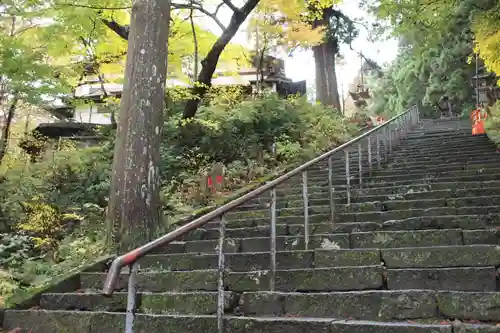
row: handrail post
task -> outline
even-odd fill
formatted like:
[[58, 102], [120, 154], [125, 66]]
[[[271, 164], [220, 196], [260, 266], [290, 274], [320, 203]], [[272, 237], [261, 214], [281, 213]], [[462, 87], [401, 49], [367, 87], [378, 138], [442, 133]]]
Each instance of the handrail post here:
[[377, 148], [376, 146], [377, 163], [377, 169], [379, 169], [381, 168], [381, 164], [380, 147], [380, 133], [377, 132], [376, 135], [376, 142]]
[[393, 123], [390, 123], [388, 126], [388, 136], [389, 150], [388, 152], [389, 154], [392, 153], [393, 145], [393, 136], [394, 136], [392, 131], [393, 129]]
[[309, 215], [308, 194], [308, 185], [307, 170], [302, 171], [302, 184], [303, 190], [304, 212], [304, 238], [305, 250], [309, 250]]
[[270, 243], [270, 279], [269, 283], [270, 287], [270, 291], [275, 291], [275, 286], [276, 264], [276, 209], [277, 203], [276, 192], [276, 188], [271, 189], [271, 228], [270, 232], [271, 236]]
[[362, 187], [363, 173], [362, 160], [363, 156], [362, 151], [362, 144], [360, 141], [357, 146], [358, 154], [358, 160], [359, 182], [360, 188]]
[[368, 158], [369, 176], [371, 177], [373, 173], [372, 170], [372, 151], [371, 136], [369, 136], [368, 139], [368, 146], [367, 148]]
[[345, 152], [345, 170], [346, 182], [346, 186], [347, 204], [350, 205], [351, 203], [350, 184], [350, 169], [349, 152], [347, 148], [344, 152]]
[[224, 290], [225, 256], [224, 250], [225, 240], [225, 236], [226, 220], [223, 214], [220, 218], [219, 229], [218, 256], [218, 275], [217, 298], [217, 323], [218, 333], [224, 333], [224, 317], [225, 299]]
[[389, 127], [388, 125], [385, 129], [384, 139], [385, 141], [385, 146], [384, 161], [387, 162], [388, 160], [389, 153], [389, 149], [390, 143], [389, 145], [390, 138], [390, 134]]
[[333, 163], [332, 156], [330, 156], [328, 160], [328, 179], [329, 197], [331, 220], [332, 224], [334, 224], [335, 220], [335, 206], [334, 199], [333, 178]]
[[138, 263], [132, 263], [129, 267], [128, 292], [127, 290], [127, 303], [125, 325], [125, 333], [134, 333], [134, 324], [136, 308], [136, 297], [137, 291], [136, 280], [138, 268]]

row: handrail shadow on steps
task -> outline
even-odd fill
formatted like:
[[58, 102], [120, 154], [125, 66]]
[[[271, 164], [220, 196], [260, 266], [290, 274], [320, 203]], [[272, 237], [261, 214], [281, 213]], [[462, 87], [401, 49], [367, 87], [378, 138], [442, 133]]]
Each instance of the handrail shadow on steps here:
[[[201, 227], [209, 222], [219, 219], [219, 237], [217, 250], [219, 255], [218, 266], [219, 278], [218, 282], [217, 313], [218, 333], [223, 333], [224, 307], [224, 249], [226, 221], [224, 215], [232, 210], [269, 191], [271, 196], [270, 214], [271, 218], [270, 235], [270, 288], [273, 292], [275, 288], [276, 256], [276, 187], [295, 176], [302, 174], [302, 199], [304, 203], [304, 237], [305, 249], [308, 250], [309, 238], [309, 217], [308, 202], [307, 169], [323, 161], [328, 160], [328, 188], [330, 203], [330, 217], [333, 225], [335, 218], [333, 179], [333, 155], [344, 152], [345, 166], [345, 190], [347, 198], [347, 204], [351, 204], [351, 181], [349, 156], [350, 151], [357, 151], [358, 184], [362, 185], [364, 161], [363, 144], [366, 140], [366, 146], [368, 170], [371, 174], [375, 162], [379, 168], [382, 161], [387, 161], [387, 157], [397, 143], [415, 126], [419, 123], [419, 111], [417, 106], [413, 106], [390, 120], [327, 152], [301, 165], [279, 177], [240, 197], [184, 225], [169, 233], [114, 259], [107, 274], [101, 293], [106, 296], [112, 296], [122, 269], [128, 265], [130, 269], [128, 288], [125, 333], [133, 333], [133, 325], [135, 316], [137, 261], [154, 250], [165, 246], [192, 231]], [[374, 148], [376, 157], [372, 158]]]

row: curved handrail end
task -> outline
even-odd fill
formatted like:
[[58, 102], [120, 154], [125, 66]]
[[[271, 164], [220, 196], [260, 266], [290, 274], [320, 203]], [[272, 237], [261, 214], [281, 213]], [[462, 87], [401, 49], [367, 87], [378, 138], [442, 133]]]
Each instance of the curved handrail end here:
[[102, 291], [101, 293], [105, 296], [112, 296], [116, 287], [121, 269], [126, 265], [125, 260], [125, 256], [122, 256], [115, 258], [111, 264], [108, 272], [105, 279]]

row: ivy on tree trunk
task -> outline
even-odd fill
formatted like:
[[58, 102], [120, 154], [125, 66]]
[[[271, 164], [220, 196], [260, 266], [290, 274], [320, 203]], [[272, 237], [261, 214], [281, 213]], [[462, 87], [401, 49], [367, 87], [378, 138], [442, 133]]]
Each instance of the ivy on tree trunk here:
[[159, 153], [161, 132], [163, 125], [163, 112], [165, 108], [164, 96], [167, 68], [170, 4], [170, 0], [135, 0], [132, 8], [130, 30], [128, 34], [128, 46], [124, 87], [121, 101], [113, 163], [111, 190], [108, 209], [108, 241], [117, 246], [118, 252], [123, 252], [144, 244], [152, 238], [161, 223], [161, 215], [159, 165], [160, 157]]

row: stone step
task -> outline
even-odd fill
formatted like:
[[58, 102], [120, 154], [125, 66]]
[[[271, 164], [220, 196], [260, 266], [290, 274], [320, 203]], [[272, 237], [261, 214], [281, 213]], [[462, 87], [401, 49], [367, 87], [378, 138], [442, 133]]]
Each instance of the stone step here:
[[[308, 251], [277, 251], [276, 256], [276, 264], [279, 269], [319, 268], [349, 266], [367, 266], [378, 265], [382, 260], [388, 268], [436, 268], [486, 266], [500, 266], [500, 248], [496, 245], [450, 245], [448, 246], [409, 247], [376, 249], [326, 249], [322, 248]], [[218, 268], [218, 254], [205, 254], [183, 253], [181, 254], [168, 254], [148, 255], [141, 259], [139, 263], [141, 271], [149, 272], [202, 270]], [[270, 252], [248, 253], [226, 253], [226, 268], [234, 272], [243, 272], [269, 269], [270, 257]]]
[[381, 249], [381, 256], [387, 268], [439, 268], [462, 267], [500, 266], [500, 247], [496, 245], [471, 245], [467, 246], [451, 246], [429, 247]]
[[[351, 213], [335, 213], [335, 223], [358, 222], [381, 222], [402, 220], [414, 217], [438, 216], [473, 215], [477, 215], [500, 214], [500, 206], [490, 206], [486, 205], [459, 207], [442, 205], [442, 207], [424, 208], [415, 208], [384, 211], [375, 211]], [[261, 216], [247, 216], [241, 219], [231, 219], [228, 221], [229, 231], [236, 228], [242, 228], [252, 226], [268, 226], [270, 223], [270, 212], [267, 217]], [[277, 216], [277, 224], [291, 224], [304, 223], [304, 219], [303, 214], [299, 215]], [[328, 213], [316, 213], [308, 216], [309, 224], [313, 225], [319, 223], [323, 223], [330, 222], [330, 214], [328, 210]], [[205, 228], [211, 236], [217, 238], [217, 235], [212, 232], [216, 230], [217, 224], [213, 222], [208, 222]], [[455, 203], [460, 203], [462, 199], [456, 199]]]
[[[383, 266], [371, 266], [343, 267], [284, 270], [276, 270], [276, 290], [281, 291], [337, 291], [379, 289], [383, 287]], [[177, 292], [196, 291], [216, 291], [218, 283], [218, 270], [192, 270], [190, 271], [170, 271], [138, 273], [137, 278], [138, 291], [159, 292], [173, 291]], [[269, 290], [269, 270], [250, 272], [228, 272], [224, 282], [226, 290], [237, 292], [252, 291], [264, 291]], [[80, 275], [82, 289], [90, 291], [99, 291], [106, 275], [105, 273], [91, 273], [87, 272]], [[115, 291], [127, 291], [128, 274], [120, 274]]]
[[[234, 314], [241, 298], [242, 311], [245, 316], [313, 317], [320, 318], [333, 318], [355, 320], [394, 321], [422, 319], [449, 319], [491, 321], [500, 321], [500, 292], [475, 292], [416, 290], [400, 290], [394, 291], [376, 290], [374, 291], [337, 292], [314, 293], [280, 292], [246, 292], [239, 294], [232, 292], [224, 292], [224, 306], [226, 315]], [[184, 293], [138, 293], [139, 301], [136, 313], [174, 315], [208, 315], [217, 313], [217, 292], [188, 292]], [[124, 312], [126, 308], [127, 293], [116, 293], [110, 298], [97, 293], [59, 293], [41, 295], [40, 308], [47, 310], [64, 310]]]
[[411, 179], [406, 180], [388, 181], [378, 180], [380, 181], [374, 181], [370, 180], [369, 182], [363, 183], [363, 187], [384, 187], [380, 185], [388, 186], [411, 185], [431, 183], [437, 183], [435, 182], [446, 183], [454, 182], [459, 183], [467, 183], [480, 182], [495, 181], [500, 180], [500, 174], [490, 173], [485, 173], [481, 174], [473, 175], [437, 177], [431, 175], [426, 178], [423, 176], [416, 176]]
[[[350, 233], [322, 234], [311, 235], [309, 241], [309, 249], [385, 248], [442, 246], [451, 245], [470, 245], [481, 244], [500, 245], [500, 230], [493, 228], [488, 229], [467, 230], [457, 229], [440, 229], [418, 230], [354, 232]], [[270, 248], [270, 237], [251, 237], [249, 238], [236, 238], [226, 239], [224, 249], [225, 253], [267, 252]], [[157, 251], [158, 254], [165, 253], [216, 253], [218, 246], [218, 240], [201, 240], [197, 241], [175, 242]], [[305, 250], [304, 238], [301, 234], [294, 236], [276, 236], [276, 251]]]
[[[415, 185], [404, 185], [397, 187], [383, 187], [363, 189], [351, 189], [351, 199], [353, 203], [358, 202], [388, 201], [393, 200], [410, 200], [430, 198], [478, 197], [490, 195], [499, 195], [500, 187], [500, 181], [492, 181], [484, 183], [467, 183], [463, 184], [455, 183], [439, 183]], [[329, 205], [328, 190], [320, 187], [317, 191], [308, 194], [308, 198], [310, 206]], [[286, 205], [294, 206], [292, 205], [302, 206], [303, 202], [303, 198], [302, 194], [290, 194], [285, 196], [281, 193], [277, 198], [277, 204], [280, 208]], [[246, 210], [259, 208], [261, 209], [270, 207], [270, 196], [262, 196], [257, 199], [251, 200], [247, 204], [240, 206], [241, 210]], [[341, 204], [346, 204], [346, 192], [341, 190], [335, 189], [334, 194], [335, 202]]]
[[[322, 268], [330, 267], [355, 266], [364, 266], [379, 265], [381, 261], [379, 249], [330, 250], [320, 249], [307, 251], [280, 251], [276, 252], [276, 260], [277, 268], [282, 270], [289, 269]], [[164, 254], [162, 255], [149, 255], [142, 258], [139, 262], [141, 271], [178, 271], [199, 270], [216, 269], [218, 266], [218, 254]], [[270, 261], [271, 257], [269, 252], [248, 253], [229, 253], [225, 255], [225, 267], [229, 270], [235, 272], [246, 272], [251, 271], [266, 270], [270, 268]]]
[[[411, 200], [434, 199], [451, 199], [471, 197], [478, 198], [486, 198], [491, 195], [496, 196], [500, 195], [500, 187], [492, 187], [492, 188], [461, 190], [454, 191], [450, 190], [443, 190], [415, 192], [406, 194], [373, 195], [365, 196], [353, 197], [351, 202], [355, 203], [381, 201], [384, 202], [398, 200]], [[311, 200], [308, 202], [312, 205], [313, 203], [320, 204], [329, 204], [329, 200]], [[336, 203], [342, 204], [344, 200], [340, 198], [336, 199]], [[298, 201], [294, 201], [288, 203], [292, 204]]]
[[455, 148], [460, 149], [461, 145], [465, 146], [476, 147], [481, 147], [485, 146], [492, 145], [492, 142], [488, 139], [483, 138], [479, 138], [476, 140], [469, 140], [471, 139], [466, 137], [458, 138], [452, 138], [430, 138], [417, 140], [409, 139], [405, 139], [401, 145], [397, 146], [394, 150], [407, 149], [415, 149], [419, 147], [423, 149], [435, 149], [447, 147], [451, 149]]
[[[492, 175], [484, 175], [457, 177], [441, 177], [438, 179], [417, 179], [413, 181], [406, 181], [371, 183], [363, 182], [363, 188], [359, 188], [354, 180], [351, 189], [351, 197], [358, 196], [374, 193], [392, 193], [392, 194], [435, 190], [476, 188], [496, 187], [500, 187], [500, 174], [497, 179]], [[324, 185], [316, 185], [308, 187], [308, 198], [323, 198], [328, 197], [328, 186], [326, 181]], [[302, 197], [302, 185], [293, 187], [277, 189], [277, 197], [281, 197], [298, 196]], [[334, 191], [337, 195], [345, 194], [345, 184], [340, 185], [335, 185]], [[256, 201], [261, 200], [266, 198], [270, 198], [270, 194], [263, 194], [259, 199], [255, 199]]]
[[444, 207], [421, 209], [396, 210], [384, 212], [371, 212], [349, 213], [340, 213], [335, 215], [336, 222], [380, 222], [404, 219], [413, 217], [434, 216], [446, 215], [450, 216], [455, 215], [481, 215], [496, 214], [500, 213], [500, 206], [471, 206], [467, 207]]
[[[444, 324], [422, 324], [403, 322], [393, 322], [387, 323], [371, 321], [341, 320], [330, 318], [300, 318], [290, 317], [286, 318], [266, 317], [259, 318], [251, 317], [234, 317], [228, 316], [223, 319], [226, 332], [237, 333], [253, 333], [274, 332], [301, 333], [305, 332], [314, 333], [425, 333], [499, 333], [494, 325]], [[24, 332], [39, 333], [65, 332], [80, 333], [124, 333], [124, 313], [109, 312], [59, 311], [35, 310], [8, 310], [5, 314], [4, 329], [8, 331], [18, 329], [20, 325]], [[134, 323], [134, 332], [141, 333], [161, 332], [172, 333], [217, 332], [217, 318], [213, 315], [200, 315], [196, 316], [178, 315], [137, 314]]]
[[428, 161], [424, 161], [420, 160], [408, 163], [404, 162], [400, 162], [396, 163], [389, 161], [382, 170], [392, 170], [396, 171], [400, 169], [402, 170], [406, 169], [425, 170], [426, 168], [438, 166], [447, 166], [460, 165], [466, 167], [476, 168], [482, 165], [487, 167], [491, 166], [498, 165], [498, 159], [473, 159], [466, 161], [449, 161], [445, 163], [429, 163]]
[[[383, 262], [387, 268], [435, 268], [468, 267], [500, 266], [500, 247], [496, 245], [453, 245], [449, 246], [407, 247], [402, 248], [366, 249], [320, 249], [305, 251], [276, 251], [276, 260], [277, 268], [282, 270], [295, 269], [340, 267], [375, 266]], [[139, 264], [141, 272], [183, 271], [216, 269], [218, 265], [218, 254], [162, 254], [160, 255], [148, 255], [140, 260]], [[266, 270], [270, 268], [270, 261], [271, 257], [269, 252], [260, 252], [256, 253], [229, 253], [225, 255], [226, 260], [225, 268], [233, 272], [244, 272]]]
[[415, 158], [430, 158], [435, 156], [452, 158], [456, 156], [475, 156], [490, 155], [498, 154], [494, 146], [489, 147], [480, 146], [482, 147], [463, 147], [459, 149], [450, 149], [446, 147], [443, 147], [439, 149], [431, 150], [406, 150], [394, 151], [389, 155], [390, 159], [397, 160], [408, 157]]
[[[270, 237], [250, 237], [248, 238], [234, 238], [226, 239], [224, 249], [225, 253], [267, 252], [270, 248]], [[195, 241], [175, 242], [157, 250], [155, 254], [170, 253], [216, 253], [218, 246], [218, 240], [199, 240]], [[309, 241], [309, 249], [324, 248], [350, 248], [350, 236], [346, 233], [311, 235]], [[304, 250], [304, 236], [276, 236], [276, 251]], [[484, 238], [493, 241], [492, 237], [488, 238]]]
[[243, 312], [245, 316], [265, 316], [335, 318], [353, 320], [393, 321], [424, 319], [448, 319], [490, 321], [500, 321], [500, 293], [494, 292], [477, 292], [418, 290], [402, 290], [392, 291], [379, 290], [373, 291], [314, 293], [248, 292], [242, 293]]
[[373, 169], [373, 176], [382, 176], [399, 175], [405, 173], [417, 173], [417, 174], [425, 172], [430, 173], [452, 172], [461, 171], [470, 171], [475, 170], [479, 171], [485, 169], [494, 169], [498, 168], [498, 164], [495, 162], [491, 163], [485, 164], [469, 164], [453, 163], [442, 165], [427, 165], [424, 167], [413, 168], [409, 167], [395, 167], [384, 169]]
[[[175, 314], [203, 315], [216, 314], [217, 310], [217, 292], [209, 292], [197, 291], [193, 292], [150, 293], [146, 292], [137, 294], [138, 300], [137, 312], [149, 314], [164, 314], [177, 315]], [[40, 308], [48, 310], [68, 310], [91, 311], [120, 312], [125, 312], [127, 303], [127, 292], [115, 292], [112, 297], [106, 297], [99, 293], [90, 292], [88, 293], [52, 293], [42, 294], [40, 300]], [[233, 292], [225, 292], [224, 297], [224, 308], [227, 313], [231, 313], [237, 307], [240, 295]]]
[[426, 289], [456, 291], [478, 291], [482, 292], [497, 291], [496, 282], [497, 277], [496, 268], [493, 266], [489, 267], [466, 267], [444, 268], [415, 268], [393, 269], [387, 269], [385, 272], [388, 290], [413, 289]]
[[[500, 203], [500, 195], [489, 195], [491, 196], [471, 197], [436, 198], [426, 199], [417, 199], [411, 200], [407, 199], [399, 200], [378, 201], [364, 202], [355, 202], [349, 205], [345, 204], [335, 203], [334, 208], [336, 214], [343, 213], [385, 212], [409, 209], [422, 209], [446, 207], [472, 207], [493, 206]], [[270, 216], [270, 208], [264, 209], [257, 207], [259, 209], [233, 212], [226, 214], [227, 219], [232, 223], [237, 223], [235, 220], [259, 218], [266, 218]], [[277, 216], [281, 217], [288, 216], [299, 216], [304, 214], [304, 205], [303, 201], [296, 201], [294, 202], [288, 202], [288, 206], [278, 205]], [[308, 211], [310, 215], [321, 214], [326, 214], [330, 213], [330, 204], [317, 206], [312, 206], [311, 203], [308, 207]], [[210, 222], [206, 227], [217, 227], [219, 222]], [[329, 203], [329, 199], [325, 200]]]
[[[486, 208], [486, 213], [454, 215], [433, 215], [404, 218], [397, 220], [393, 220], [374, 222], [369, 221], [347, 222], [338, 222], [334, 224], [327, 222], [310, 223], [309, 227], [310, 235], [318, 234], [363, 232], [380, 231], [384, 230], [389, 231], [404, 231], [434, 229], [454, 229], [477, 230], [496, 228], [500, 226], [500, 214], [496, 214], [488, 213]], [[239, 238], [270, 237], [270, 224], [269, 224], [256, 227], [236, 228], [230, 228], [226, 229], [226, 237], [231, 238]], [[290, 224], [277, 224], [276, 231], [278, 236], [295, 236], [304, 234], [304, 226], [302, 217], [297, 217], [293, 219], [288, 217]], [[215, 229], [210, 230], [200, 229], [188, 236], [184, 238], [189, 241], [198, 240], [214, 240], [218, 239], [218, 231]], [[323, 216], [319, 215], [314, 217], [328, 221], [329, 216]]]
[[[487, 168], [463, 170], [463, 169], [447, 171], [433, 172], [423, 171], [410, 173], [403, 171], [399, 174], [381, 175], [376, 175], [369, 177], [365, 174], [362, 181], [370, 184], [373, 183], [388, 182], [395, 183], [399, 181], [409, 181], [425, 179], [448, 178], [458, 178], [476, 176], [482, 176], [487, 177], [490, 175], [498, 175], [500, 180], [500, 168], [496, 167], [497, 168]], [[320, 177], [308, 178], [307, 182], [309, 186], [313, 187], [322, 185], [327, 186], [328, 184], [328, 178], [323, 176]], [[346, 180], [345, 174], [337, 175], [332, 178], [332, 185], [336, 187], [341, 186], [345, 186]], [[291, 188], [297, 187], [302, 189], [303, 184], [301, 179], [294, 183], [284, 184], [279, 186], [280, 189]], [[358, 184], [359, 174], [350, 174], [351, 183]]]
[[425, 162], [435, 164], [442, 164], [454, 162], [466, 162], [476, 160], [487, 160], [496, 161], [500, 160], [500, 154], [494, 152], [488, 152], [477, 154], [472, 152], [469, 154], [441, 154], [433, 156], [425, 155], [419, 156], [411, 155], [403, 157], [391, 158], [389, 159], [389, 163], [404, 163]]

